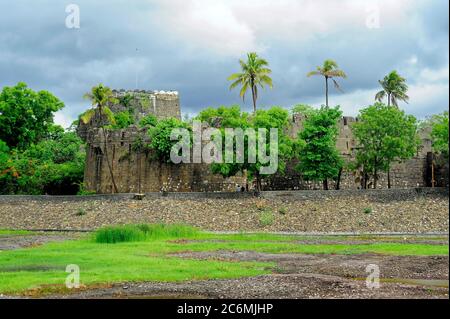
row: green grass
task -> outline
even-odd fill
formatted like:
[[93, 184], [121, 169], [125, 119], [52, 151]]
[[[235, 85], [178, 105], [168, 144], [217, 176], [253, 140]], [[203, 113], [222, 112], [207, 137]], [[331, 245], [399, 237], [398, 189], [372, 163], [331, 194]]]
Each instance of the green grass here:
[[98, 243], [112, 243], [127, 242], [151, 240], [181, 238], [193, 238], [198, 232], [198, 230], [192, 227], [185, 225], [173, 224], [175, 225], [156, 224], [152, 225], [146, 224], [139, 224], [137, 225], [133, 225], [111, 226], [100, 229], [95, 232], [95, 241]]
[[[76, 240], [50, 243], [38, 247], [0, 252], [0, 293], [19, 293], [30, 289], [52, 285], [62, 288], [68, 274], [64, 271], [67, 265], [74, 264], [79, 265], [81, 283], [86, 286], [131, 281], [176, 281], [246, 277], [270, 273], [275, 264], [255, 262], [231, 262], [215, 260], [198, 260], [178, 258], [168, 255], [175, 252], [190, 251], [244, 250], [273, 253], [336, 254], [352, 254], [373, 253], [395, 255], [448, 255], [448, 245], [439, 245], [388, 243], [381, 242], [358, 245], [340, 244], [298, 244], [293, 241], [306, 238], [303, 236], [288, 236], [265, 234], [241, 234], [219, 235], [201, 232], [190, 227], [179, 225], [136, 225], [132, 226], [108, 227], [98, 231], [92, 235]], [[128, 229], [139, 232], [138, 239], [127, 233]], [[121, 241], [121, 236], [131, 236], [124, 239], [132, 241]], [[177, 241], [173, 239], [193, 239]]]
[[5, 236], [20, 235], [22, 236], [27, 235], [31, 235], [35, 234], [34, 232], [22, 230], [1, 230], [0, 228], [0, 236]]

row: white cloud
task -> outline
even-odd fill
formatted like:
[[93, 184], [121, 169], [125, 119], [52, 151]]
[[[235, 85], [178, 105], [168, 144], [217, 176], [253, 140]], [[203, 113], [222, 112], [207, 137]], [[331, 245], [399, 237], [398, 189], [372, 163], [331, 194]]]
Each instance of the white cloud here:
[[379, 13], [380, 27], [402, 23], [402, 19], [408, 16], [408, 10], [412, 2], [408, 0], [371, 0], [367, 1], [353, 0], [282, 0], [278, 1], [264, 0], [250, 0], [246, 1], [236, 0], [165, 0], [157, 3], [157, 9], [152, 11], [151, 16], [162, 26], [176, 36], [179, 41], [185, 42], [194, 48], [205, 50], [212, 50], [219, 54], [236, 56], [251, 50], [263, 51], [271, 40], [284, 41], [302, 41], [315, 37], [321, 37], [328, 33], [351, 28], [357, 28], [367, 31], [367, 21], [370, 17]]
[[69, 116], [64, 113], [64, 109], [60, 111], [56, 112], [54, 118], [54, 122], [59, 125], [66, 129], [71, 125], [74, 120], [75, 119]]

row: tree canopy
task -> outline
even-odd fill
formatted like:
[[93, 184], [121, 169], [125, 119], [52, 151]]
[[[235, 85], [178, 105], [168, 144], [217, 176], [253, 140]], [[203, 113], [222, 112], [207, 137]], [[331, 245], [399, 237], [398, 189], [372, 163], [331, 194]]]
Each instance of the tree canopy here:
[[406, 83], [406, 79], [402, 77], [394, 70], [382, 79], [384, 80], [378, 80], [383, 89], [376, 94], [375, 100], [382, 103], [385, 98], [387, 99], [387, 105], [390, 106], [392, 105], [398, 107], [398, 101], [403, 101], [408, 103], [409, 98], [407, 94], [408, 88]]
[[328, 189], [328, 180], [337, 178], [343, 165], [343, 162], [336, 148], [336, 141], [338, 133], [337, 121], [341, 117], [342, 113], [339, 106], [332, 108], [322, 107], [321, 109], [311, 113], [304, 123], [304, 129], [300, 132], [298, 137], [302, 143], [298, 155], [299, 163], [296, 168], [306, 180], [318, 181], [322, 181], [324, 189]]
[[53, 124], [53, 116], [55, 112], [63, 108], [64, 104], [57, 97], [46, 91], [35, 92], [24, 83], [20, 82], [16, 86], [3, 88], [0, 94], [0, 140], [2, 140], [11, 148], [25, 149], [33, 143], [36, 143], [48, 135], [49, 131]]
[[376, 104], [362, 109], [358, 117], [359, 121], [352, 124], [352, 130], [354, 135], [357, 140], [358, 147], [356, 155], [356, 160], [357, 166], [363, 169], [363, 171], [373, 178], [374, 182], [374, 188], [377, 188], [378, 173], [382, 171], [389, 172], [392, 163], [408, 159], [414, 156], [416, 153], [420, 142], [417, 133], [417, 121], [415, 117], [411, 115], [407, 115], [404, 111], [377, 102]]
[[245, 102], [245, 94], [250, 89], [252, 93], [253, 107], [253, 111], [256, 112], [256, 102], [258, 98], [258, 86], [263, 89], [266, 85], [271, 88], [273, 87], [273, 83], [270, 77], [271, 71], [268, 67], [268, 62], [264, 59], [259, 57], [257, 53], [253, 52], [247, 54], [247, 61], [240, 60], [241, 72], [233, 74], [227, 79], [234, 82], [230, 86], [230, 90], [239, 86], [241, 87], [240, 96]]

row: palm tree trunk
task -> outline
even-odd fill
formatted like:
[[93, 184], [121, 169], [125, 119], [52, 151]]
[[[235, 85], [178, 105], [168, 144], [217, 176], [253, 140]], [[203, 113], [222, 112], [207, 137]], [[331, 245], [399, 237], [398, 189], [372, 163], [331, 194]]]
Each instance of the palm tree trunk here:
[[329, 93], [328, 84], [328, 78], [327, 76], [325, 77], [326, 83], [326, 108], [330, 107], [329, 106], [328, 99], [328, 91]]
[[[104, 140], [104, 148], [105, 158], [107, 162], [108, 167], [110, 174], [111, 179], [113, 186], [113, 191], [114, 193], [118, 193], [118, 189], [116, 184], [112, 168], [112, 164], [110, 163], [107, 148], [107, 137], [106, 132], [104, 128], [102, 128]], [[100, 121], [102, 121], [103, 116], [102, 107], [99, 103], [99, 109]]]
[[253, 111], [255, 115], [256, 113], [256, 97], [255, 86], [252, 82], [252, 90], [253, 106]]
[[388, 102], [388, 107], [390, 107], [391, 99], [391, 95], [392, 94], [388, 93], [388, 100], [387, 98]]

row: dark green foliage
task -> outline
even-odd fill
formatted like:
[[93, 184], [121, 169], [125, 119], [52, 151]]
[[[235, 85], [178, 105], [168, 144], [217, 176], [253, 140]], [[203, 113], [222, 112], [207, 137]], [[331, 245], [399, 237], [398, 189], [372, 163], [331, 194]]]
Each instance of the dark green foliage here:
[[170, 155], [172, 147], [179, 141], [170, 139], [171, 135], [173, 129], [179, 128], [183, 128], [191, 130], [190, 126], [186, 123], [179, 120], [175, 118], [170, 118], [159, 121], [155, 127], [151, 127], [148, 132], [150, 138], [150, 142], [149, 146], [155, 153], [156, 158], [162, 161], [169, 163], [171, 162]]
[[147, 115], [140, 120], [139, 125], [141, 127], [152, 127], [156, 126], [158, 121], [156, 117], [152, 114], [148, 114], [150, 115]]
[[36, 92], [28, 88], [25, 83], [20, 82], [15, 87], [4, 87], [0, 94], [0, 140], [2, 140], [11, 148], [26, 149], [30, 144], [35, 143], [48, 136], [49, 131], [53, 124], [53, 113], [63, 108], [64, 104], [57, 98], [47, 91], [42, 91]]
[[440, 114], [432, 116], [430, 120], [431, 124], [432, 132], [431, 132], [433, 151], [439, 154], [443, 154], [447, 159], [449, 155], [449, 112], [447, 111]]
[[[225, 128], [240, 128], [244, 130], [248, 128], [253, 128], [257, 132], [259, 128], [267, 128], [266, 145], [266, 154], [270, 154], [270, 129], [278, 129], [278, 165], [275, 171], [283, 173], [286, 165], [286, 161], [292, 157], [292, 153], [294, 142], [287, 136], [286, 131], [289, 125], [289, 113], [285, 110], [279, 107], [273, 107], [268, 110], [257, 110], [253, 116], [250, 116], [246, 113], [241, 111], [239, 106], [225, 107], [222, 106], [216, 109], [210, 108], [203, 111], [199, 114], [198, 119], [206, 122], [213, 126], [220, 128], [222, 133], [222, 145], [225, 146]], [[256, 155], [256, 163], [248, 163], [249, 154], [248, 141], [248, 137], [245, 135], [244, 159], [244, 163], [238, 163], [236, 159], [236, 151], [232, 163], [215, 163], [211, 165], [212, 172], [227, 177], [234, 176], [239, 173], [246, 171], [250, 179], [256, 179], [257, 189], [261, 190], [261, 181], [262, 177], [259, 171], [262, 166], [267, 166], [267, 164], [262, 164]], [[258, 138], [258, 132], [255, 137]], [[236, 147], [234, 143], [234, 151]], [[223, 157], [225, 160], [225, 153]]]
[[359, 121], [352, 124], [352, 131], [358, 142], [358, 148], [356, 156], [356, 166], [362, 169], [364, 173], [373, 178], [375, 189], [378, 178], [378, 173], [382, 171], [389, 172], [392, 163], [402, 161], [411, 158], [416, 154], [420, 141], [417, 132], [417, 121], [415, 117], [404, 112], [395, 107], [391, 107], [377, 102], [376, 104], [360, 110]]
[[113, 129], [124, 129], [129, 127], [129, 126], [134, 124], [134, 119], [132, 114], [128, 111], [124, 111], [120, 112], [114, 113], [115, 124], [113, 125], [112, 126]]
[[343, 162], [336, 148], [336, 141], [338, 133], [337, 121], [342, 115], [339, 106], [332, 108], [322, 107], [321, 109], [311, 113], [304, 123], [304, 129], [299, 133], [299, 137], [301, 144], [298, 155], [299, 163], [296, 168], [306, 180], [321, 181], [324, 183], [324, 189], [328, 189], [328, 179], [336, 179], [343, 165]]
[[55, 139], [45, 139], [38, 143], [30, 146], [27, 150], [23, 151], [16, 150], [8, 151], [5, 147], [4, 143], [0, 143], [0, 193], [5, 194], [76, 194], [83, 179], [85, 154], [82, 142], [74, 132], [68, 132]]

